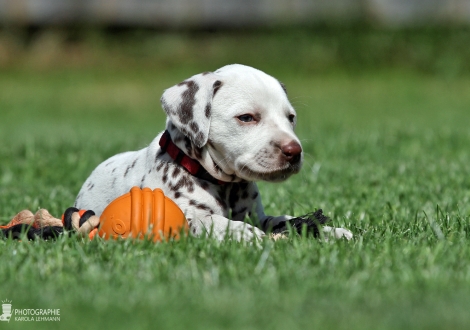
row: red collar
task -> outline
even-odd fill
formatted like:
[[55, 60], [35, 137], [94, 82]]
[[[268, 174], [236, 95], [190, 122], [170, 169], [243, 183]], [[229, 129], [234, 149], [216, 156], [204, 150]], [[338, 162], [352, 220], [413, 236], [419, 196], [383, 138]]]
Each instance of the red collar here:
[[199, 162], [193, 159], [188, 156], [180, 149], [176, 145], [172, 140], [169, 132], [165, 130], [160, 139], [159, 144], [162, 151], [167, 153], [176, 163], [184, 167], [188, 172], [194, 176], [212, 183], [222, 185], [226, 183], [211, 176], [202, 166]]

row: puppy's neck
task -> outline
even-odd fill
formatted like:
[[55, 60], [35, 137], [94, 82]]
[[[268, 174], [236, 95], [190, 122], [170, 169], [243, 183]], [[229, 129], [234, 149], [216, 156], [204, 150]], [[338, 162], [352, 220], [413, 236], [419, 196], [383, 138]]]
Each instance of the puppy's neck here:
[[204, 146], [201, 148], [197, 147], [194, 143], [169, 120], [167, 120], [166, 129], [169, 133], [172, 141], [181, 151], [189, 157], [199, 162], [204, 169], [213, 177], [218, 180], [225, 182], [240, 182], [242, 180], [232, 173], [227, 173], [220, 167], [209, 153], [208, 146]]

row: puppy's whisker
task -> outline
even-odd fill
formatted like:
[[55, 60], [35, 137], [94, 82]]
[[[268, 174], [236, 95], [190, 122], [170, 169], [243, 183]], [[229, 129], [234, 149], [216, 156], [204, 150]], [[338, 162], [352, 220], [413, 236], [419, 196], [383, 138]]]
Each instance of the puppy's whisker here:
[[304, 161], [306, 157], [310, 158], [310, 159], [314, 160], [315, 158], [312, 154], [305, 152], [304, 153]]

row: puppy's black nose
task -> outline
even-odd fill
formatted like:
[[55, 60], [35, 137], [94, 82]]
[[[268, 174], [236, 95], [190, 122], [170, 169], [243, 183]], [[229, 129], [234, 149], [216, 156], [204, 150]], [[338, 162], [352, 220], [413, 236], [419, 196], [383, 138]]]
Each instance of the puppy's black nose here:
[[289, 162], [289, 163], [294, 164], [299, 162], [301, 158], [302, 148], [298, 142], [297, 144], [297, 142], [293, 140], [289, 142], [281, 145], [281, 150], [285, 159]]

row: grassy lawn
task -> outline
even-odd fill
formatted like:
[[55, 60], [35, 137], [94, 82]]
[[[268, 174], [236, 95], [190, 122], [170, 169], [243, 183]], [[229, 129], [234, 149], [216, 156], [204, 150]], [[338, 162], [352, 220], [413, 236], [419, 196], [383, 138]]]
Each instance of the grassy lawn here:
[[[407, 67], [361, 71], [356, 70], [302, 71], [300, 63], [308, 63], [305, 52], [300, 62], [278, 66], [275, 61], [255, 59], [253, 50], [238, 61], [260, 67], [284, 82], [299, 116], [297, 132], [305, 150], [305, 164], [300, 174], [281, 184], [259, 183], [267, 214], [301, 215], [319, 207], [332, 218], [334, 225], [350, 228], [356, 236], [352, 242], [340, 241], [326, 244], [310, 239], [293, 238], [283, 241], [264, 241], [261, 250], [233, 242], [220, 243], [192, 238], [170, 243], [85, 241], [63, 237], [53, 242], [32, 242], [0, 241], [0, 300], [10, 299], [14, 309], [37, 308], [60, 308], [60, 322], [20, 322], [13, 319], [5, 326], [14, 329], [84, 328], [97, 329], [154, 328], [163, 329], [465, 329], [469, 326], [470, 283], [470, 76], [413, 70]], [[0, 70], [0, 223], [6, 223], [20, 210], [46, 208], [57, 217], [71, 205], [82, 183], [97, 164], [115, 153], [145, 147], [164, 126], [164, 116], [158, 101], [163, 90], [198, 72], [216, 69], [223, 62], [235, 62], [234, 55], [215, 52], [209, 61], [182, 54], [178, 65], [157, 54], [154, 64], [146, 48], [143, 54], [126, 54], [129, 65], [116, 60], [107, 66], [98, 61], [88, 65], [77, 60], [72, 66], [30, 63], [30, 58]], [[180, 39], [168, 37], [167, 43], [179, 45]], [[226, 43], [235, 49], [239, 42], [227, 39]]]

